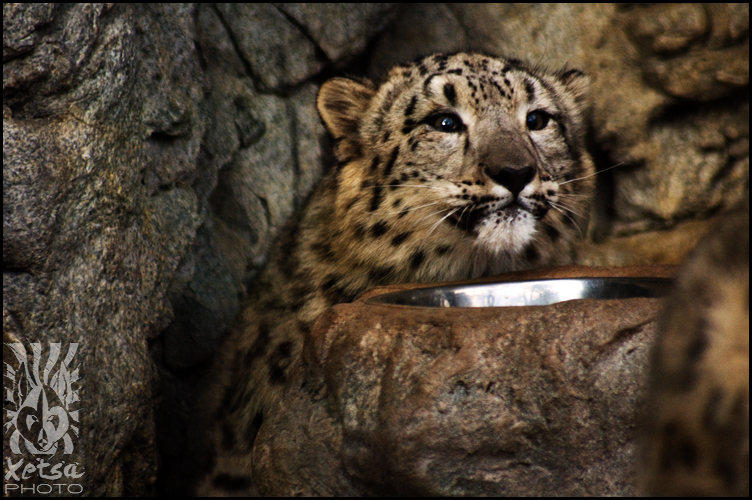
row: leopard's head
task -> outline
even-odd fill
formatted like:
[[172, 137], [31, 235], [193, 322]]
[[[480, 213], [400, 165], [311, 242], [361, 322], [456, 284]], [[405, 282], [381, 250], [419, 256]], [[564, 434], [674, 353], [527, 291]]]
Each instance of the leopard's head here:
[[[555, 249], [567, 255], [578, 231], [584, 231], [586, 206], [592, 187], [593, 165], [584, 144], [587, 77], [575, 69], [547, 73], [516, 60], [461, 53], [453, 55], [436, 55], [393, 69], [379, 88], [365, 81], [336, 78], [323, 84], [318, 97], [318, 109], [335, 142], [335, 153], [339, 162], [338, 214], [383, 242], [382, 249], [409, 245], [409, 252], [443, 249], [470, 263], [456, 273], [439, 277], [457, 278], [561, 261]], [[433, 279], [437, 269], [416, 270], [419, 279]]]

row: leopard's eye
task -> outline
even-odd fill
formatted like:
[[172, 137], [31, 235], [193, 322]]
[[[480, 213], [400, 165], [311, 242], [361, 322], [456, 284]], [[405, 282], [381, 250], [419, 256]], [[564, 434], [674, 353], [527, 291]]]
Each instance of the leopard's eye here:
[[528, 113], [526, 120], [526, 125], [528, 129], [532, 131], [536, 131], [541, 130], [546, 127], [550, 120], [551, 116], [549, 114], [539, 110]]
[[458, 116], [451, 114], [442, 114], [434, 117], [430, 123], [434, 128], [440, 131], [449, 133], [452, 132], [456, 132], [462, 130], [463, 124], [461, 120]]

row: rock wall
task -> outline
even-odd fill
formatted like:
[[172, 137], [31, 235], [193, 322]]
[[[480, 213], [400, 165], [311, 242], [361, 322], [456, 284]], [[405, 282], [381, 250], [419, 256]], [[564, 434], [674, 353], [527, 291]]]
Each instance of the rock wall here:
[[[3, 35], [3, 325], [5, 343], [25, 342], [31, 364], [30, 343], [80, 343], [74, 362], [79, 368], [80, 419], [74, 454], [86, 473], [77, 480], [89, 495], [180, 493], [188, 489], [198, 464], [197, 429], [191, 417], [194, 390], [219, 338], [239, 309], [278, 228], [299, 207], [326, 166], [326, 144], [314, 104], [317, 87], [325, 78], [343, 73], [376, 77], [392, 64], [432, 52], [472, 49], [517, 56], [548, 66], [567, 64], [582, 68], [593, 77], [592, 147], [602, 173], [582, 262], [588, 264], [677, 263], [719, 214], [749, 197], [749, 5], [568, 6], [303, 4], [199, 5], [4, 4]], [[4, 432], [4, 457], [13, 456], [11, 432]], [[6, 345], [3, 360], [14, 367], [21, 363]]]

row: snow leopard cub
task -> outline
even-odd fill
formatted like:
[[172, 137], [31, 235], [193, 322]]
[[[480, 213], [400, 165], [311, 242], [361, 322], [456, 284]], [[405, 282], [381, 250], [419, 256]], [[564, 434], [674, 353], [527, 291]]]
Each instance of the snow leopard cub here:
[[322, 85], [317, 100], [318, 111], [334, 141], [335, 166], [314, 192], [300, 214], [292, 218], [273, 251], [251, 299], [219, 353], [217, 383], [210, 392], [209, 404], [214, 410], [217, 458], [213, 473], [203, 488], [238, 492], [252, 485], [250, 455], [257, 433], [265, 421], [267, 409], [287, 387], [287, 369], [300, 354], [303, 343], [318, 315], [334, 304], [351, 301], [368, 288], [391, 283], [452, 281], [540, 266], [570, 263], [574, 244], [585, 229], [594, 165], [585, 147], [587, 77], [573, 69], [548, 72], [519, 61], [476, 54], [435, 55], [394, 68], [379, 87], [368, 81], [335, 78]]

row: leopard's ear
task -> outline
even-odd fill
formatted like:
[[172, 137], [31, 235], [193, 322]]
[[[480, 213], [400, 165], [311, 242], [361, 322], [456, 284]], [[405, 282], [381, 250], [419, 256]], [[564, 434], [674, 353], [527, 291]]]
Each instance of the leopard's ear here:
[[576, 69], [566, 69], [555, 73], [555, 75], [571, 94], [578, 105], [583, 106], [587, 106], [587, 96], [591, 83], [590, 78], [581, 71]]
[[360, 82], [344, 78], [334, 78], [324, 83], [319, 91], [317, 99], [317, 108], [327, 128], [336, 140], [347, 137], [352, 137], [357, 134], [360, 121], [375, 93], [373, 85], [367, 81]]

